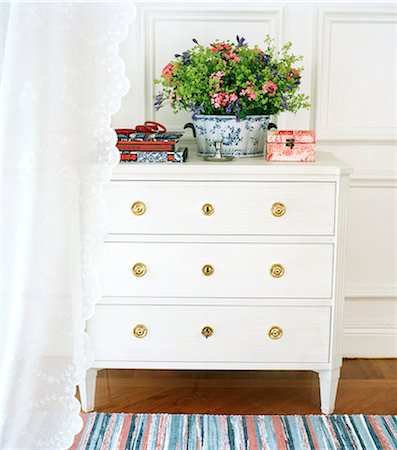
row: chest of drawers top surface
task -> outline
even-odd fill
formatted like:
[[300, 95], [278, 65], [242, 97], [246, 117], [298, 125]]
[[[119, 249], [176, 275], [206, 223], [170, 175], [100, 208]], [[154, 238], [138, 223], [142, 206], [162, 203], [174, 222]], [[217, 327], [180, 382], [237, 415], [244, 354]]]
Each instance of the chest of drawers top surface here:
[[137, 180], [142, 179], [148, 180], [153, 179], [159, 180], [176, 179], [225, 180], [256, 180], [260, 181], [292, 179], [309, 178], [318, 179], [322, 177], [335, 176], [351, 173], [351, 167], [336, 158], [332, 154], [319, 152], [315, 162], [270, 162], [262, 158], [242, 158], [227, 162], [206, 162], [191, 152], [187, 161], [182, 164], [120, 164], [114, 169], [112, 179], [116, 180], [131, 179]]
[[[112, 181], [104, 190], [112, 219], [112, 234], [161, 234], [252, 235], [315, 235], [332, 236], [335, 231], [335, 221], [337, 182], [341, 175], [350, 173], [350, 168], [330, 154], [320, 153], [315, 163], [280, 163], [268, 162], [262, 158], [239, 159], [226, 163], [210, 163], [193, 156], [185, 164], [150, 164], [120, 165], [114, 170]], [[131, 213], [131, 205], [141, 205], [146, 211]], [[212, 211], [203, 211], [210, 207]], [[277, 208], [284, 209], [278, 213]]]

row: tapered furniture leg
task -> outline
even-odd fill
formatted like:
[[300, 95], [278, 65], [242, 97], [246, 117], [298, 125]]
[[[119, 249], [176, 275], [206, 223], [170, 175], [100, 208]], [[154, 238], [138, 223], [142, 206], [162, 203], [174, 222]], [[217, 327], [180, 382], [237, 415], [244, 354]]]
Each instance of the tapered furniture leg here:
[[324, 414], [332, 414], [334, 410], [337, 390], [340, 373], [340, 368], [329, 370], [319, 371], [320, 390], [321, 404], [321, 412]]
[[95, 400], [96, 382], [98, 369], [89, 369], [86, 373], [85, 381], [81, 385], [80, 383], [79, 387], [81, 406], [83, 411], [88, 412], [93, 411], [95, 406]]

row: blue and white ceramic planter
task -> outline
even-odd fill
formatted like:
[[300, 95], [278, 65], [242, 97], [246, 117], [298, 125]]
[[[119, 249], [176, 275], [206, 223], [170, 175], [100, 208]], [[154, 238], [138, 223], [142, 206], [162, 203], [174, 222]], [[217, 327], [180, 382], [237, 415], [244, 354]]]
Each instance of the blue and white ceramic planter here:
[[196, 115], [193, 121], [195, 130], [199, 156], [212, 156], [215, 152], [215, 143], [218, 141], [222, 142], [222, 156], [247, 157], [263, 156], [266, 139], [266, 133], [271, 116], [257, 115], [248, 116], [244, 119], [237, 121], [235, 116], [215, 115]]

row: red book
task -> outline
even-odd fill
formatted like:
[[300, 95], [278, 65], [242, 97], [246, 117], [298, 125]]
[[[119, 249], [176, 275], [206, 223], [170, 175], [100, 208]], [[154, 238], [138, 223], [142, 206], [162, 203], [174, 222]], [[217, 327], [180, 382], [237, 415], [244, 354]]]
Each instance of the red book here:
[[120, 159], [122, 161], [135, 161], [137, 158], [137, 154], [121, 154]]
[[140, 142], [134, 141], [136, 142], [130, 141], [118, 141], [116, 145], [120, 151], [174, 151], [176, 143], [175, 141], [168, 142], [154, 141], [149, 141], [145, 142], [145, 141]]

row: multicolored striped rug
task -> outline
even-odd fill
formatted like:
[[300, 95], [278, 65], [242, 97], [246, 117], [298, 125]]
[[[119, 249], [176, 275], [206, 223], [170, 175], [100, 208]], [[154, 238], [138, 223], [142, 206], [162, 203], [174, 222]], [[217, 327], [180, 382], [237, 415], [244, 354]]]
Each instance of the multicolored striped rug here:
[[308, 449], [321, 450], [335, 449], [348, 450], [397, 450], [397, 416], [334, 415], [328, 416], [318, 415], [296, 416], [246, 416], [200, 415], [148, 414], [119, 414], [91, 413], [83, 415], [84, 426], [71, 449], [78, 450], [263, 450], [304, 450]]

